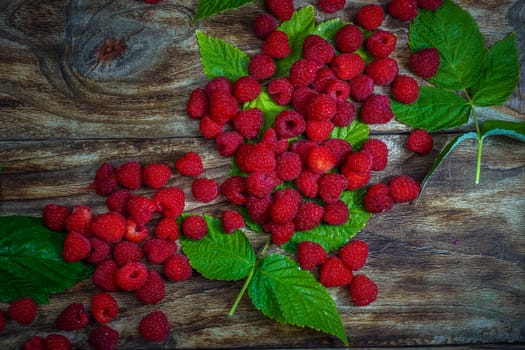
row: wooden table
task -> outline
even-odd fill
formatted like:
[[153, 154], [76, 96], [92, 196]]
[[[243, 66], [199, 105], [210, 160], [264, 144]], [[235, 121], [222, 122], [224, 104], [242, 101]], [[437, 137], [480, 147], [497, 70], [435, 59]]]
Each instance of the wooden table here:
[[[96, 170], [104, 160], [116, 165], [130, 160], [171, 163], [188, 150], [199, 151], [205, 163], [205, 176], [222, 181], [228, 176], [229, 160], [218, 155], [213, 142], [199, 137], [198, 124], [186, 118], [185, 103], [191, 90], [206, 83], [199, 60], [195, 29], [224, 39], [251, 55], [259, 49], [260, 41], [250, 32], [254, 16], [263, 12], [262, 1], [192, 24], [197, 1], [166, 1], [150, 7], [139, 1], [0, 1], [0, 160], [3, 170], [0, 180], [0, 214], [39, 216], [44, 205], [53, 202], [68, 206], [87, 204], [97, 213], [104, 211], [104, 202], [90, 187]], [[495, 348], [525, 345], [525, 149], [522, 143], [497, 136], [485, 142], [480, 185], [474, 184], [476, 149], [474, 142], [465, 142], [452, 153], [435, 174], [418, 203], [397, 205], [390, 212], [373, 216], [358, 237], [370, 244], [370, 256], [364, 270], [380, 287], [379, 300], [366, 307], [353, 306], [346, 289], [331, 289], [344, 323], [351, 346], [370, 347], [431, 346], [475, 347], [484, 345]], [[227, 314], [243, 282], [209, 281], [196, 273], [187, 283], [167, 283], [167, 296], [160, 306], [143, 306], [131, 295], [119, 292], [120, 316], [110, 324], [121, 333], [119, 348], [223, 348], [244, 347], [273, 348], [342, 346], [341, 342], [322, 333], [280, 324], [264, 317], [245, 296], [233, 318]], [[441, 148], [456, 135], [454, 131], [435, 134], [434, 152], [424, 157], [408, 152], [403, 145], [409, 129], [397, 122], [371, 128], [372, 135], [386, 141], [391, 153], [387, 170], [375, 174], [372, 183], [384, 180], [395, 174], [408, 174], [421, 181]], [[489, 45], [516, 30], [521, 63], [525, 62], [524, 0], [474, 1], [456, 1], [473, 15]], [[95, 288], [89, 279], [54, 297], [49, 305], [41, 305], [36, 321], [30, 326], [17, 326], [12, 321], [0, 335], [0, 347], [18, 349], [29, 335], [54, 333], [53, 320], [61, 309], [75, 300], [88, 304]], [[89, 72], [89, 54], [108, 34], [128, 36], [131, 56]], [[173, 327], [168, 341], [156, 346], [142, 341], [135, 328], [142, 316], [158, 307], [166, 311]], [[479, 110], [482, 119], [525, 120], [525, 74], [522, 70], [519, 88], [504, 106]], [[384, 27], [395, 31], [399, 39], [397, 55], [403, 70], [407, 71], [407, 26], [387, 18]], [[227, 205], [222, 197], [205, 206], [188, 196], [187, 211], [219, 215]], [[78, 349], [86, 347], [87, 331], [65, 333]], [[341, 17], [348, 21], [365, 1], [351, 1]], [[176, 175], [169, 182], [189, 190], [190, 180]], [[261, 241], [258, 234], [248, 233], [257, 246]], [[297, 8], [316, 1], [295, 1]], [[317, 14], [318, 21], [332, 16]]]

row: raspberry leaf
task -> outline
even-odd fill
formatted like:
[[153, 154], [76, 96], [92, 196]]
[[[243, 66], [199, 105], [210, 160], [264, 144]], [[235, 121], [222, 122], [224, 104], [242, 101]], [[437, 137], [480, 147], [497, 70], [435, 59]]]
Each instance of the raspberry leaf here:
[[266, 257], [259, 262], [248, 288], [249, 295], [255, 307], [268, 317], [283, 323], [304, 327], [304, 326], [336, 336], [347, 346], [348, 342], [345, 331], [334, 301], [326, 289], [314, 277], [310, 272], [299, 269], [298, 264], [287, 256], [273, 254]]
[[61, 254], [65, 235], [48, 229], [43, 223], [41, 219], [21, 216], [6, 216], [0, 218], [0, 280], [0, 302], [10, 302], [21, 297], [30, 297], [37, 303], [49, 303], [49, 294], [61, 292], [90, 276], [93, 271], [93, 267], [82, 262], [71, 263], [64, 261]]
[[251, 245], [248, 239], [242, 231], [238, 230], [231, 234], [225, 233], [222, 227], [219, 219], [205, 215], [204, 217], [208, 225], [209, 232], [200, 240], [192, 240], [182, 236], [180, 240], [184, 252], [190, 261], [191, 266], [206, 278], [214, 280], [227, 280], [236, 281], [247, 277], [255, 264], [255, 254]]
[[351, 144], [353, 148], [358, 148], [368, 139], [369, 131], [369, 127], [367, 124], [354, 120], [349, 126], [343, 127], [335, 127], [330, 136], [332, 138], [337, 138], [345, 140]]
[[525, 142], [525, 122], [514, 122], [502, 121], [490, 120], [482, 124], [481, 130], [482, 136], [482, 140], [490, 136], [497, 135], [504, 136], [516, 139], [520, 141]]
[[235, 9], [240, 7], [248, 3], [254, 2], [251, 0], [230, 0], [226, 1], [222, 0], [200, 0], [193, 21], [194, 23], [200, 20], [231, 9]]
[[273, 127], [275, 120], [276, 116], [282, 111], [289, 108], [288, 107], [279, 105], [275, 103], [271, 96], [267, 92], [265, 88], [257, 98], [251, 101], [244, 104], [243, 108], [244, 110], [252, 108], [256, 108], [260, 109], [263, 113], [264, 117], [264, 122], [260, 132], [260, 136], [269, 128]]

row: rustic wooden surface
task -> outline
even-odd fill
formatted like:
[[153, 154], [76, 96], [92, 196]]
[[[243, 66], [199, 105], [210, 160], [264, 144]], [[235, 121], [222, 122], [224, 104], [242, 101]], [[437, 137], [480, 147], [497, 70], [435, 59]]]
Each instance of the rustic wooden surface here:
[[[214, 150], [213, 143], [198, 136], [197, 123], [187, 119], [184, 109], [189, 92], [207, 81], [201, 70], [194, 29], [218, 36], [252, 55], [261, 45], [249, 29], [255, 16], [263, 11], [262, 0], [193, 25], [191, 21], [198, 1], [166, 1], [150, 7], [140, 1], [60, 0], [50, 1], [0, 0], [0, 160], [3, 170], [0, 180], [0, 213], [39, 216], [44, 205], [53, 201], [62, 205], [87, 204], [96, 212], [104, 211], [104, 201], [89, 187], [97, 167], [105, 160], [117, 165], [130, 160], [171, 163], [189, 149], [201, 152], [205, 163], [205, 176], [225, 180], [230, 163]], [[480, 185], [474, 185], [475, 143], [466, 142], [456, 149], [435, 174], [418, 204], [397, 205], [391, 212], [374, 216], [359, 236], [370, 244], [370, 258], [363, 271], [376, 281], [380, 290], [378, 300], [367, 307], [353, 307], [346, 289], [332, 289], [352, 347], [446, 346], [498, 348], [525, 343], [525, 147], [517, 141], [496, 137], [486, 140]], [[264, 317], [245, 296], [233, 318], [226, 315], [241, 287], [241, 283], [211, 281], [195, 275], [187, 283], [167, 283], [167, 296], [160, 306], [143, 306], [127, 293], [119, 294], [120, 316], [110, 324], [121, 333], [119, 349], [154, 348], [315, 347], [343, 346], [340, 341], [319, 332], [279, 324]], [[468, 9], [480, 26], [488, 45], [516, 30], [522, 66], [525, 59], [525, 1], [476, 1], [460, 0], [459, 4]], [[402, 146], [409, 129], [393, 121], [387, 125], [372, 128], [372, 134], [386, 142], [392, 152], [388, 169], [375, 175], [373, 181], [381, 181], [394, 174], [409, 174], [421, 181], [441, 147], [454, 137], [453, 131], [435, 134], [435, 149], [425, 158], [410, 153]], [[17, 349], [29, 335], [54, 333], [53, 320], [61, 309], [73, 300], [88, 303], [96, 288], [86, 280], [65, 293], [53, 296], [50, 305], [41, 305], [34, 325], [21, 327], [10, 323], [0, 335], [0, 347]], [[142, 315], [159, 308], [166, 311], [173, 327], [168, 340], [161, 344], [145, 344], [135, 330]], [[525, 120], [525, 74], [522, 68], [520, 85], [506, 105], [478, 111], [483, 119]], [[93, 49], [108, 35], [127, 38], [130, 52], [123, 58], [91, 70]], [[407, 71], [406, 26], [387, 17], [383, 27], [394, 30], [399, 38], [398, 54], [402, 71]], [[227, 206], [222, 197], [207, 205], [194, 202], [188, 195], [187, 211], [218, 214]], [[337, 15], [349, 21], [361, 5], [372, 1], [352, 1]], [[86, 332], [64, 332], [78, 349], [86, 348]], [[188, 190], [189, 180], [176, 175], [169, 181]], [[248, 233], [256, 246], [262, 241], [259, 235]], [[316, 1], [295, 1], [297, 8]], [[334, 16], [316, 14], [318, 21]]]

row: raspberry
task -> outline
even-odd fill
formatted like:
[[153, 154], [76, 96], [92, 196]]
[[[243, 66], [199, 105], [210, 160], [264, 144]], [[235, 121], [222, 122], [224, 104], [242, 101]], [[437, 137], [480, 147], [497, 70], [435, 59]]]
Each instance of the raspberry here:
[[350, 88], [347, 82], [337, 79], [335, 79], [328, 83], [324, 91], [327, 95], [331, 97], [338, 102], [346, 102], [350, 95]]
[[407, 139], [407, 147], [410, 151], [415, 152], [422, 155], [428, 154], [433, 148], [433, 139], [431, 135], [427, 131], [423, 129], [416, 129], [411, 132]]
[[303, 117], [298, 113], [292, 110], [286, 110], [282, 111], [277, 115], [274, 123], [276, 132], [279, 137], [284, 139], [296, 137], [303, 133], [305, 129], [305, 121]]
[[344, 8], [345, 4], [346, 4], [346, 0], [318, 0], [318, 6], [321, 11], [329, 14], [334, 13]]
[[325, 140], [329, 138], [334, 128], [334, 124], [328, 120], [317, 121], [319, 120], [308, 120], [306, 123], [306, 135], [309, 140], [316, 142], [320, 142]]
[[133, 218], [129, 217], [126, 220], [126, 231], [124, 237], [127, 240], [131, 242], [140, 242], [147, 238], [149, 234], [148, 227], [143, 224], [138, 224]]
[[118, 344], [119, 336], [119, 332], [106, 325], [102, 325], [94, 328], [90, 331], [88, 340], [90, 345], [93, 350], [114, 350]]
[[68, 331], [77, 330], [86, 327], [89, 322], [89, 316], [85, 309], [83, 303], [71, 303], [64, 309], [61, 312], [55, 320], [55, 327], [60, 330]]
[[345, 161], [341, 170], [343, 173], [348, 170], [356, 171], [362, 173], [369, 173], [372, 169], [373, 163], [373, 159], [372, 155], [368, 152], [362, 151], [356, 151], [348, 155]]
[[267, 13], [264, 13], [257, 16], [254, 21], [252, 27], [255, 35], [259, 38], [263, 40], [272, 32], [277, 29], [278, 24], [275, 18], [271, 15]]
[[217, 92], [222, 92], [231, 94], [233, 90], [233, 86], [229, 79], [223, 76], [218, 76], [207, 82], [205, 87], [205, 91], [208, 98], [209, 98], [214, 94]]
[[391, 0], [388, 6], [388, 11], [392, 17], [394, 17], [406, 22], [410, 21], [416, 17], [418, 13], [417, 10], [417, 0]]
[[330, 138], [330, 139], [323, 141], [321, 145], [328, 148], [334, 155], [336, 159], [335, 167], [342, 164], [346, 158], [352, 151], [352, 147], [350, 143], [345, 140], [337, 138]]
[[353, 303], [358, 306], [365, 306], [376, 300], [378, 292], [377, 285], [369, 278], [364, 274], [354, 276], [350, 285], [350, 293]]
[[95, 270], [92, 275], [92, 279], [95, 285], [103, 290], [113, 292], [118, 291], [118, 287], [115, 279], [118, 268], [118, 266], [116, 262], [112, 260], [105, 260], [98, 264]]
[[327, 203], [324, 208], [325, 209], [323, 217], [324, 222], [330, 225], [340, 225], [344, 224], [348, 221], [349, 217], [349, 210], [347, 204], [341, 200], [337, 200], [336, 202], [332, 203]]
[[367, 243], [361, 240], [353, 240], [343, 246], [339, 251], [338, 255], [340, 259], [345, 265], [349, 269], [355, 271], [359, 270], [365, 265], [368, 255], [369, 248]]
[[389, 57], [383, 58], [378, 58], [369, 63], [365, 68], [365, 72], [377, 85], [386, 86], [392, 83], [395, 77], [397, 76], [399, 69], [397, 61]]
[[164, 274], [169, 280], [174, 281], [180, 282], [188, 280], [192, 275], [192, 269], [188, 259], [185, 255], [178, 253], [170, 257], [164, 264], [163, 268]]
[[313, 89], [317, 92], [324, 92], [330, 82], [337, 78], [334, 72], [331, 68], [327, 67], [326, 67], [319, 69], [314, 80], [312, 84]]
[[166, 164], [160, 163], [152, 163], [144, 166], [143, 171], [143, 180], [145, 185], [153, 189], [158, 189], [162, 187], [167, 183], [170, 178], [172, 174], [170, 168]]
[[91, 302], [91, 306], [93, 317], [101, 324], [105, 324], [110, 322], [115, 319], [119, 312], [117, 301], [112, 295], [106, 292], [99, 292], [92, 297]]
[[252, 76], [256, 79], [261, 80], [269, 78], [275, 73], [276, 68], [275, 63], [271, 57], [265, 54], [256, 54], [251, 58], [248, 66], [248, 70], [251, 76]]
[[198, 178], [193, 181], [191, 187], [191, 191], [194, 198], [198, 201], [206, 203], [210, 202], [217, 198], [219, 194], [219, 186], [217, 182], [213, 179], [203, 178]]
[[318, 195], [319, 186], [318, 182], [321, 176], [321, 174], [313, 172], [309, 170], [303, 170], [296, 180], [295, 179], [295, 184], [297, 188], [303, 195], [307, 197], [314, 198]]
[[348, 170], [350, 171], [345, 171], [344, 175], [347, 177], [348, 181], [348, 186], [347, 190], [351, 191], [355, 190], [364, 186], [369, 182], [371, 177], [371, 173], [370, 172], [364, 173], [352, 170]]
[[150, 269], [148, 272], [148, 277], [146, 281], [143, 286], [142, 286], [134, 292], [135, 297], [140, 301], [145, 304], [155, 304], [159, 302], [164, 299], [165, 295], [165, 284], [163, 279], [161, 275], [156, 270]]
[[276, 17], [282, 21], [290, 20], [294, 12], [294, 5], [292, 0], [265, 0], [265, 4], [268, 10]]
[[237, 113], [233, 120], [233, 124], [235, 129], [243, 137], [247, 139], [255, 138], [258, 134], [263, 124], [264, 118], [263, 114], [261, 110], [257, 108], [253, 108], [240, 111]]
[[350, 125], [354, 121], [355, 117], [355, 107], [350, 101], [344, 100], [346, 101], [338, 101], [336, 105], [336, 113], [330, 121], [337, 127], [344, 127]]
[[43, 343], [43, 348], [47, 350], [47, 349], [60, 350], [70, 350], [72, 349], [72, 345], [69, 339], [63, 335], [56, 333], [51, 333], [44, 338]]
[[335, 50], [331, 43], [325, 39], [318, 35], [310, 34], [305, 39], [303, 43], [302, 56], [305, 59], [323, 64], [327, 64], [331, 61], [335, 54]]
[[314, 172], [318, 173], [322, 173], [326, 172], [330, 170], [335, 166], [336, 160], [334, 155], [327, 147], [323, 146], [315, 146], [311, 148], [308, 154], [307, 160], [307, 164], [310, 169]]
[[294, 88], [289, 78], [284, 77], [274, 78], [268, 85], [267, 88], [267, 92], [275, 102], [279, 105], [286, 105], [290, 103], [292, 99]]
[[169, 333], [170, 325], [167, 316], [161, 311], [155, 311], [148, 314], [142, 318], [139, 324], [138, 328], [139, 332], [145, 340], [152, 342], [159, 342], [163, 341], [168, 337]]
[[237, 112], [239, 108], [238, 103], [235, 97], [231, 94], [227, 92], [221, 91], [216, 91], [210, 98], [209, 110], [210, 110], [209, 118], [219, 124], [224, 124], [233, 118]]
[[110, 212], [111, 211], [119, 212], [120, 214], [124, 214], [126, 211], [128, 202], [131, 197], [131, 192], [125, 189], [121, 189], [114, 192], [108, 196], [106, 200], [106, 205]]
[[174, 218], [168, 217], [164, 217], [156, 225], [154, 233], [157, 238], [161, 239], [165, 239], [173, 241], [177, 240], [179, 236], [179, 228], [178, 224]]
[[301, 268], [305, 270], [312, 270], [317, 266], [325, 262], [327, 258], [327, 254], [325, 250], [322, 246], [317, 243], [309, 241], [303, 241], [298, 244], [297, 255], [297, 260]]
[[225, 132], [217, 136], [216, 140], [216, 147], [220, 155], [224, 157], [229, 157], [236, 153], [237, 149], [243, 144], [244, 140], [242, 135], [236, 131], [228, 131], [230, 132]]
[[389, 184], [390, 188], [390, 192], [393, 199], [396, 203], [410, 202], [416, 200], [420, 192], [420, 186], [415, 180], [408, 176], [402, 175], [398, 175], [400, 176], [395, 176], [391, 179]]
[[175, 187], [168, 187], [160, 189], [153, 195], [153, 199], [159, 211], [166, 217], [176, 218], [180, 216], [184, 210], [185, 204], [185, 195], [183, 191], [179, 188], [174, 186]]
[[22, 350], [43, 350], [44, 348], [44, 340], [42, 337], [38, 336], [32, 336], [24, 342], [22, 348]]
[[322, 66], [320, 63], [302, 58], [300, 58], [292, 64], [289, 74], [290, 80], [295, 88], [305, 87], [311, 84], [315, 79], [318, 71]]
[[308, 102], [311, 98], [317, 94], [316, 91], [306, 86], [302, 86], [295, 89], [293, 93], [292, 100], [292, 105], [294, 110], [301, 115], [306, 115], [306, 106]]
[[27, 325], [32, 323], [36, 317], [37, 311], [37, 305], [34, 300], [28, 297], [22, 297], [11, 302], [8, 308], [8, 314], [10, 318], [19, 324]]
[[62, 256], [65, 261], [70, 262], [76, 262], [81, 260], [87, 257], [91, 251], [91, 247], [89, 239], [85, 236], [75, 231], [70, 231], [65, 237], [63, 245]]
[[289, 241], [292, 237], [295, 232], [294, 224], [292, 222], [288, 222], [281, 224], [279, 224], [272, 222], [264, 226], [271, 235], [272, 241], [273, 244], [280, 245], [285, 243]]
[[437, 73], [440, 63], [440, 58], [439, 51], [434, 48], [428, 48], [417, 51], [410, 56], [410, 63], [412, 71], [417, 75], [423, 78], [427, 79], [433, 77]]
[[106, 242], [96, 237], [91, 237], [89, 238], [91, 249], [91, 251], [85, 259], [86, 262], [96, 265], [107, 259], [111, 251], [111, 246]]
[[299, 139], [292, 144], [290, 148], [290, 151], [298, 154], [300, 157], [303, 163], [307, 163], [308, 154], [313, 147], [319, 145], [315, 142], [307, 139]]
[[269, 212], [272, 202], [270, 196], [262, 198], [258, 198], [251, 196], [249, 196], [246, 201], [246, 207], [249, 217], [257, 224], [261, 225], [266, 223], [270, 219]]
[[247, 176], [245, 180], [245, 188], [248, 195], [253, 196], [258, 198], [262, 198], [268, 196], [278, 184], [280, 182], [276, 178], [263, 171], [254, 171]]
[[116, 175], [115, 170], [111, 164], [104, 162], [99, 168], [96, 173], [95, 178], [95, 189], [96, 193], [102, 196], [106, 196], [110, 194], [115, 191], [118, 185], [118, 181]]
[[405, 75], [399, 75], [393, 80], [391, 92], [394, 99], [402, 103], [409, 104], [414, 102], [418, 99], [419, 93], [419, 86], [417, 81], [413, 78], [409, 76]]
[[388, 211], [392, 208], [394, 203], [393, 199], [390, 194], [390, 187], [385, 184], [379, 183], [373, 185], [369, 187], [365, 195], [364, 200], [364, 206], [367, 211], [371, 213], [380, 213]]
[[209, 102], [204, 89], [200, 88], [196, 88], [191, 92], [186, 105], [186, 111], [189, 117], [196, 119], [201, 119], [204, 115], [208, 114], [209, 108]]
[[199, 177], [203, 170], [203, 165], [201, 157], [196, 153], [191, 151], [186, 153], [181, 157], [176, 160], [174, 164], [175, 168], [181, 175], [191, 177]]
[[143, 263], [137, 262], [130, 262], [125, 265], [121, 267], [116, 271], [115, 278], [115, 282], [118, 287], [123, 290], [128, 291], [132, 291], [136, 290], [142, 286], [146, 282], [148, 274], [146, 267]]
[[326, 203], [334, 203], [338, 201], [342, 191], [346, 189], [348, 185], [348, 181], [345, 176], [337, 173], [329, 173], [322, 176], [319, 182], [319, 195], [322, 200]]
[[264, 171], [269, 172], [274, 170], [276, 165], [276, 161], [275, 156], [272, 150], [262, 143], [257, 144], [243, 144], [239, 149], [236, 155], [236, 161], [241, 171], [245, 172], [258, 171]]
[[306, 111], [307, 117], [311, 120], [329, 120], [335, 115], [336, 111], [336, 100], [327, 94], [321, 93], [314, 96], [308, 103], [306, 107]]
[[224, 128], [224, 124], [221, 124], [212, 120], [209, 115], [206, 115], [200, 120], [199, 125], [199, 129], [202, 136], [207, 139], [213, 139], [215, 138], [222, 133]]
[[331, 66], [335, 73], [337, 77], [343, 80], [349, 80], [353, 78], [362, 73], [365, 68], [365, 63], [361, 56], [355, 53], [342, 53], [335, 56], [331, 63]]
[[70, 215], [66, 218], [65, 223], [65, 227], [67, 231], [73, 231], [78, 232], [82, 234], [88, 235], [91, 231], [91, 225], [93, 218], [93, 214], [91, 210], [88, 206], [80, 205], [75, 205], [72, 210]]
[[176, 243], [174, 241], [158, 239], [159, 238], [153, 238], [145, 242], [144, 247], [144, 251], [147, 257], [148, 262], [155, 264], [162, 264], [166, 260], [172, 255], [176, 253], [177, 247]]
[[364, 123], [369, 124], [383, 124], [389, 122], [394, 116], [390, 106], [390, 101], [388, 96], [378, 94], [374, 94], [367, 98], [362, 105], [360, 116], [360, 120]]
[[0, 331], [1, 331], [6, 328], [5, 327], [7, 322], [7, 321], [3, 311], [1, 309], [0, 312]]
[[371, 31], [376, 29], [380, 26], [384, 19], [385, 14], [383, 9], [380, 5], [376, 4], [368, 4], [360, 8], [356, 15], [357, 21], [361, 27]]
[[371, 170], [376, 171], [384, 170], [388, 163], [388, 149], [385, 143], [378, 139], [369, 139], [364, 142], [361, 148], [361, 151], [365, 151], [369, 152], [372, 156], [372, 166]]
[[374, 80], [365, 74], [360, 74], [349, 81], [350, 91], [350, 95], [352, 99], [358, 102], [362, 102], [372, 95], [374, 88]]
[[121, 267], [130, 262], [139, 262], [144, 256], [144, 252], [142, 247], [136, 243], [131, 242], [123, 240], [115, 245], [113, 248], [113, 258], [117, 265]]
[[287, 139], [278, 139], [277, 134], [275, 128], [267, 128], [261, 137], [261, 142], [271, 149], [276, 156], [284, 152], [288, 149], [289, 144]]
[[273, 202], [271, 205], [269, 213], [272, 222], [278, 224], [283, 224], [287, 222], [291, 222], [294, 218], [297, 212], [299, 204], [301, 203], [302, 198], [300, 194], [295, 189], [291, 188], [284, 188], [276, 191], [273, 196]]
[[208, 232], [208, 227], [206, 222], [204, 218], [200, 216], [196, 215], [192, 215], [187, 217], [183, 219], [182, 224], [182, 231], [185, 236], [190, 239], [195, 240], [199, 240], [203, 238]]
[[222, 183], [220, 188], [222, 195], [224, 195], [229, 202], [236, 205], [244, 205], [246, 201], [245, 188], [245, 178], [240, 176], [234, 176], [228, 178]]
[[142, 168], [141, 164], [137, 161], [132, 161], [123, 164], [116, 169], [116, 174], [119, 184], [128, 189], [133, 190], [139, 189], [142, 185], [143, 180], [142, 179]]
[[48, 204], [44, 207], [42, 215], [44, 224], [50, 229], [54, 231], [60, 232], [65, 230], [65, 223], [66, 219], [70, 214], [70, 210], [66, 207], [61, 205], [55, 204]]
[[284, 152], [277, 157], [276, 162], [276, 173], [279, 178], [284, 181], [288, 181], [296, 179], [302, 171], [302, 161], [300, 157], [297, 153], [289, 152]]
[[343, 53], [351, 53], [355, 51], [360, 48], [363, 42], [363, 35], [359, 27], [353, 24], [347, 24], [337, 31], [334, 39], [336, 47]]
[[366, 45], [367, 49], [371, 55], [377, 58], [383, 58], [389, 56], [394, 50], [396, 46], [397, 41], [397, 37], [393, 33], [386, 31], [382, 30], [378, 30], [368, 37], [366, 41]]
[[235, 81], [232, 88], [233, 90], [233, 95], [237, 100], [240, 103], [248, 102], [253, 100], [258, 97], [262, 90], [262, 88], [258, 80], [251, 76], [242, 76]]
[[130, 216], [137, 224], [144, 225], [150, 221], [153, 215], [157, 210], [157, 206], [154, 201], [146, 197], [137, 195], [131, 197], [128, 202], [127, 210]]
[[316, 227], [321, 223], [323, 216], [324, 212], [324, 208], [320, 205], [313, 202], [308, 201], [306, 202], [302, 202], [299, 206], [296, 215], [294, 219], [295, 230], [300, 231], [307, 231], [312, 229]]
[[232, 210], [225, 210], [222, 214], [221, 219], [221, 223], [223, 230], [227, 233], [232, 233], [241, 228], [245, 226], [245, 222], [243, 216], [239, 212]]
[[320, 283], [327, 287], [335, 287], [346, 286], [350, 284], [352, 280], [353, 276], [352, 271], [347, 268], [339, 258], [334, 256], [329, 258], [320, 266], [319, 275], [319, 279]]
[[287, 56], [291, 53], [291, 50], [287, 34], [279, 30], [275, 30], [271, 32], [265, 40], [262, 46], [262, 52], [267, 55], [273, 58], [277, 59], [281, 59]]
[[91, 229], [95, 236], [104, 240], [109, 243], [114, 243], [118, 242], [123, 238], [126, 231], [126, 220], [121, 214], [114, 212], [107, 212], [99, 215], [95, 217], [91, 225]]
[[418, 7], [427, 10], [435, 10], [441, 6], [443, 2], [443, 0], [417, 0], [417, 3]]

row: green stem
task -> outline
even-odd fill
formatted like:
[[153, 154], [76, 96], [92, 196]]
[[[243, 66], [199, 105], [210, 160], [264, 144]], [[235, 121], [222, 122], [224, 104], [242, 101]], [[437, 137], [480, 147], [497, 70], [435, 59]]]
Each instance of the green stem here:
[[479, 184], [480, 180], [481, 164], [482, 148], [483, 144], [483, 140], [478, 134], [478, 142], [477, 157], [476, 174], [475, 183], [478, 184]]
[[483, 140], [481, 131], [479, 123], [472, 100], [467, 90], [463, 89], [464, 93], [471, 106], [471, 113], [475, 126], [477, 137], [478, 142], [477, 153], [477, 160], [476, 167], [475, 184], [479, 184], [480, 179], [481, 167], [481, 162], [482, 152]]

